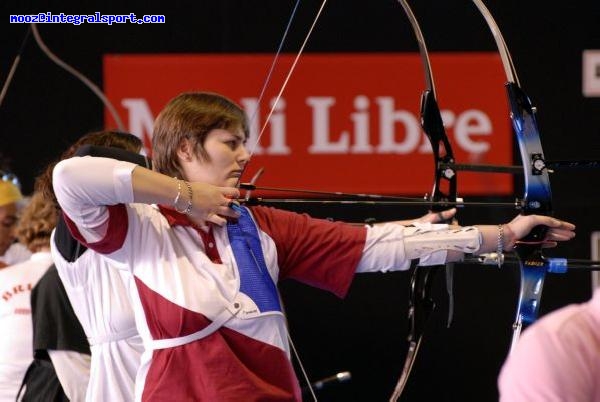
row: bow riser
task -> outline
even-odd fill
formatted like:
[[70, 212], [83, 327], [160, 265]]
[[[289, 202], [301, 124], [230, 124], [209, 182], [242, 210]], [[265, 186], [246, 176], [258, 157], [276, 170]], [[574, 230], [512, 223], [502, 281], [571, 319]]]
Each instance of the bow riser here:
[[[510, 104], [512, 125], [518, 142], [524, 170], [525, 188], [523, 209], [522, 213], [526, 215], [534, 213], [548, 215], [552, 215], [550, 182], [540, 139], [539, 131], [535, 114], [535, 109], [526, 95], [515, 83], [506, 83], [507, 94]], [[526, 237], [523, 241], [541, 241], [545, 234], [545, 228], [539, 227]]]
[[[552, 215], [550, 182], [547, 169], [544, 164], [544, 156], [535, 115], [535, 110], [526, 94], [514, 83], [507, 83], [506, 88], [510, 106], [513, 129], [518, 141], [524, 171], [525, 189], [522, 214], [534, 214]], [[521, 287], [516, 315], [515, 328], [535, 321], [538, 315], [541, 296], [547, 267], [542, 255], [539, 243], [543, 240], [548, 229], [543, 226], [538, 226], [516, 246], [516, 251], [519, 257], [521, 269]], [[530, 242], [536, 244], [526, 244]]]

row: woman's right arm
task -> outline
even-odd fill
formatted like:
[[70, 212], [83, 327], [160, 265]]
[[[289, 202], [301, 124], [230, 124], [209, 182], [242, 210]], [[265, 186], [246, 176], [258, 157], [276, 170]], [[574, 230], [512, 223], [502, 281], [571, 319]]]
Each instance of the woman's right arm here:
[[[64, 213], [74, 222], [87, 243], [93, 243], [102, 239], [106, 233], [110, 216], [108, 206], [135, 202], [171, 206], [180, 192], [180, 205], [185, 205], [189, 199], [186, 185], [173, 178], [130, 163], [107, 158], [85, 156], [66, 159], [57, 164], [53, 173], [54, 191]], [[237, 213], [228, 207], [230, 200], [239, 196], [239, 192], [236, 188], [218, 187], [203, 183], [190, 183], [192, 191], [190, 218], [195, 222], [208, 221], [221, 225], [225, 223], [223, 216], [238, 217]]]
[[132, 163], [105, 158], [87, 157], [75, 157], [59, 162], [53, 170], [53, 185], [55, 194], [63, 212], [76, 226], [86, 243], [96, 243], [105, 237], [109, 219], [109, 210], [106, 206], [133, 202], [133, 190], [131, 180], [131, 174], [136, 165]]

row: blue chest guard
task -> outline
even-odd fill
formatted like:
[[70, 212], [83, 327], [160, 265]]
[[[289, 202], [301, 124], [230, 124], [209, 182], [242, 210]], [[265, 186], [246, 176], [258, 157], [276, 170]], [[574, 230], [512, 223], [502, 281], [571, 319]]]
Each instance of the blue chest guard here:
[[235, 206], [234, 210], [239, 211], [241, 215], [237, 222], [228, 222], [227, 227], [227, 232], [234, 256], [238, 267], [240, 278], [240, 291], [253, 300], [261, 313], [276, 311], [281, 313], [282, 311], [277, 288], [270, 275], [266, 265], [257, 228], [247, 208]]

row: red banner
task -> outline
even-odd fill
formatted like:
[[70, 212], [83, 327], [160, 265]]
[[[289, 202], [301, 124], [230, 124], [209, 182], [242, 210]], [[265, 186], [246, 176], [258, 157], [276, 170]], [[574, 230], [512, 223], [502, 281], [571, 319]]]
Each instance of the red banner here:
[[[166, 102], [181, 92], [208, 91], [220, 93], [239, 103], [251, 118], [252, 134], [248, 142], [249, 151], [254, 149], [252, 161], [243, 180], [247, 180], [261, 167], [266, 168], [258, 184], [267, 186], [365, 193], [422, 195], [431, 191], [434, 165], [430, 146], [420, 127], [419, 118], [420, 95], [425, 86], [419, 54], [311, 54], [302, 56], [256, 147], [256, 140], [295, 56], [281, 56], [260, 106], [256, 103], [272, 60], [272, 55], [108, 55], [103, 58], [105, 91], [125, 121], [129, 130], [150, 144], [153, 121]], [[434, 53], [431, 57], [437, 97], [457, 163], [511, 164], [513, 137], [504, 90], [505, 76], [497, 53]], [[460, 195], [512, 194], [512, 178], [508, 175], [460, 172], [458, 176]], [[115, 125], [107, 112], [106, 119], [109, 126]]]

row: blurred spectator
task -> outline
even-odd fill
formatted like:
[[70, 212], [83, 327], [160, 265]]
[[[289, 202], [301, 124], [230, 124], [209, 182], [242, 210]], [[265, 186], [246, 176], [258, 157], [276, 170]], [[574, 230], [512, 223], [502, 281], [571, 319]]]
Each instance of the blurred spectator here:
[[[24, 375], [33, 357], [32, 348], [32, 324], [30, 298], [31, 290], [52, 263], [50, 251], [50, 234], [56, 223], [56, 210], [52, 205], [45, 201], [40, 193], [36, 193], [26, 207], [16, 229], [16, 233], [20, 242], [24, 245], [33, 253], [29, 259], [23, 262], [0, 269], [0, 327], [4, 336], [0, 337], [0, 401], [14, 402]], [[4, 206], [14, 203], [21, 196], [15, 185], [4, 180], [2, 182], [5, 191], [3, 195]], [[12, 218], [6, 222], [13, 224]]]
[[24, 245], [14, 242], [16, 241], [14, 230], [16, 226], [18, 218], [18, 212], [25, 203], [19, 187], [18, 179], [13, 174], [0, 170], [0, 268], [1, 268], [27, 260], [31, 254]]

